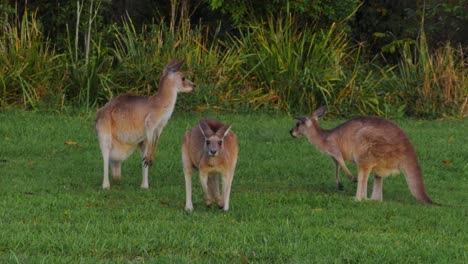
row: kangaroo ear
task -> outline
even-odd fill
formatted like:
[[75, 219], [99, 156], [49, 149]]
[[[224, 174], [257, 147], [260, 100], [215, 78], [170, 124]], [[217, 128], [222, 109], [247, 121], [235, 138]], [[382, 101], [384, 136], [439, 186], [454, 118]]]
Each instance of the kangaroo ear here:
[[164, 70], [164, 75], [177, 72], [181, 70], [180, 69], [184, 63], [184, 60], [178, 61], [176, 60], [178, 59], [173, 59], [173, 60], [169, 62], [166, 66]]
[[213, 135], [214, 134], [212, 130], [206, 122], [205, 120], [200, 120], [199, 125], [200, 130], [205, 138], [207, 138]]
[[303, 116], [299, 117], [297, 117], [293, 118], [299, 121], [304, 124], [305, 124], [308, 119], [307, 117]]
[[312, 118], [316, 118], [317, 119], [321, 117], [325, 114], [327, 110], [327, 106], [325, 105], [319, 108], [312, 114]]
[[229, 132], [231, 128], [231, 125], [225, 125], [223, 126], [216, 132], [217, 136], [224, 138]]
[[312, 120], [311, 122], [310, 118], [303, 116], [299, 117], [295, 117], [296, 120], [300, 121], [301, 124], [305, 124], [308, 128], [309, 127], [312, 125]]

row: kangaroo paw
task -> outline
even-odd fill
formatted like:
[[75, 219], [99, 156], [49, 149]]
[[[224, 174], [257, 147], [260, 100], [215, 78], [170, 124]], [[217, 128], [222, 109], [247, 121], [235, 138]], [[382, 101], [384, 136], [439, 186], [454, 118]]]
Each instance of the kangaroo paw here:
[[209, 199], [206, 199], [205, 202], [205, 204], [207, 208], [211, 208], [212, 204], [213, 204], [213, 200]]
[[143, 158], [143, 163], [144, 167], [148, 167], [152, 165], [152, 160], [148, 159], [146, 158], [147, 157]]
[[340, 181], [337, 185], [338, 190], [340, 191], [344, 191], [344, 187], [342, 183]]

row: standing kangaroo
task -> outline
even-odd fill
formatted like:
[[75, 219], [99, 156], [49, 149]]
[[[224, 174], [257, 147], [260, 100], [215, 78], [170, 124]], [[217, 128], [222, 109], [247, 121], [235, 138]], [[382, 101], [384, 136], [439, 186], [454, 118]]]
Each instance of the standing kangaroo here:
[[121, 168], [122, 162], [128, 158], [138, 145], [143, 159], [143, 176], [141, 188], [148, 189], [148, 168], [152, 163], [153, 157], [156, 151], [161, 133], [171, 116], [175, 105], [178, 92], [191, 92], [195, 89], [195, 84], [185, 78], [179, 71], [184, 61], [177, 62], [174, 58], [165, 68], [159, 84], [159, 90], [157, 94], [152, 96], [121, 95], [110, 101], [96, 113], [95, 127], [104, 163], [104, 171], [102, 187], [104, 190], [110, 188], [109, 178], [108, 174], [109, 162], [111, 167], [114, 180], [119, 181], [121, 177]]
[[[192, 186], [192, 167], [198, 169], [201, 183], [205, 196], [205, 203], [207, 207], [211, 206], [213, 202], [217, 201], [219, 207], [225, 211], [229, 211], [229, 203], [231, 187], [238, 156], [238, 144], [236, 135], [230, 130], [230, 126], [225, 125], [218, 120], [210, 119], [205, 120], [201, 120], [198, 125], [185, 133], [182, 148], [182, 160], [185, 177], [186, 191], [186, 198], [185, 211], [190, 212], [193, 210], [191, 184]], [[223, 193], [220, 197], [219, 188], [219, 179], [218, 174], [223, 175]]]
[[294, 138], [303, 135], [322, 152], [330, 156], [335, 164], [335, 175], [337, 187], [342, 191], [343, 187], [339, 178], [339, 167], [343, 169], [352, 182], [355, 178], [346, 166], [345, 161], [350, 159], [357, 164], [358, 172], [358, 184], [355, 200], [367, 199], [367, 183], [370, 172], [374, 170], [374, 183], [371, 199], [382, 201], [382, 177], [401, 172], [406, 176], [407, 183], [412, 194], [416, 199], [425, 204], [436, 204], [428, 197], [423, 183], [421, 171], [413, 146], [405, 132], [394, 123], [382, 118], [366, 116], [352, 119], [331, 130], [322, 130], [318, 123], [318, 118], [324, 115], [327, 107], [323, 106], [314, 112], [311, 117], [300, 117], [296, 126], [289, 131]]

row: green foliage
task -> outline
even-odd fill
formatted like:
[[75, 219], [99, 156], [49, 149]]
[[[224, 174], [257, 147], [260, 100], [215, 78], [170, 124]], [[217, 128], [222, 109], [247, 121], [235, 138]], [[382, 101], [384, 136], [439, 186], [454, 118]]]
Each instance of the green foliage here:
[[[403, 175], [384, 179], [384, 202], [365, 201], [356, 203], [353, 199], [356, 187], [341, 174], [345, 189], [344, 193], [336, 190], [333, 173], [333, 162], [303, 139], [292, 139], [287, 132], [296, 122], [285, 115], [225, 115], [216, 117], [233, 124], [232, 130], [238, 135], [240, 147], [238, 164], [232, 187], [230, 212], [224, 214], [216, 208], [204, 208], [202, 191], [196, 172], [193, 179], [194, 212], [189, 215], [184, 214], [185, 190], [180, 154], [180, 146], [184, 131], [196, 124], [202, 115], [197, 114], [183, 115], [180, 108], [176, 108], [176, 115], [171, 119], [163, 132], [154, 164], [150, 170], [150, 190], [140, 191], [141, 161], [137, 152], [124, 163], [121, 185], [112, 182], [110, 191], [101, 191], [102, 161], [93, 126], [94, 114], [66, 115], [12, 111], [0, 111], [0, 263], [252, 263], [362, 263], [467, 263], [466, 253], [467, 225], [462, 219], [466, 218], [467, 163], [466, 156], [466, 120], [421, 121], [400, 120], [399, 124], [407, 131], [415, 146], [423, 172], [426, 189], [432, 199], [444, 205], [435, 207], [421, 205], [411, 196]], [[321, 122], [324, 127], [330, 128], [340, 124], [336, 119]]]
[[[388, 96], [392, 92], [384, 91], [381, 86], [393, 68], [383, 68], [371, 63], [364, 64], [360, 62], [360, 46], [354, 48], [339, 24], [334, 24], [326, 30], [317, 30], [307, 27], [300, 29], [297, 22], [297, 18], [290, 15], [286, 17], [270, 17], [266, 23], [257, 23], [250, 25], [248, 29], [235, 40], [236, 46], [245, 56], [245, 63], [241, 73], [249, 84], [270, 97], [270, 103], [281, 109], [297, 113], [310, 113], [320, 105], [326, 104], [345, 116], [354, 113], [383, 115]], [[255, 105], [260, 106], [256, 101]]]
[[393, 62], [399, 59], [399, 53], [396, 47], [401, 44], [395, 42], [402, 42], [415, 41], [420, 37], [421, 19], [424, 18], [425, 22], [425, 32], [428, 36], [426, 41], [430, 49], [435, 49], [449, 42], [455, 46], [460, 45], [467, 47], [468, 43], [468, 38], [464, 37], [468, 34], [468, 12], [466, 12], [467, 4], [465, 0], [456, 0], [452, 1], [438, 0], [414, 1], [403, 1], [369, 0], [363, 2], [361, 7], [351, 21], [350, 25], [352, 29], [354, 38], [366, 45], [365, 52], [369, 53], [371, 57], [380, 52], [389, 60]]
[[[175, 28], [169, 27], [163, 22], [136, 28], [130, 17], [121, 23], [102, 31], [100, 1], [83, 3], [77, 1], [73, 23], [67, 25], [66, 45], [64, 49], [52, 44], [43, 34], [41, 23], [34, 14], [27, 13], [0, 20], [4, 33], [1, 38], [0, 70], [1, 108], [20, 104], [26, 108], [45, 108], [62, 109], [70, 105], [90, 110], [105, 103], [114, 96], [122, 93], [155, 94], [163, 67], [173, 58], [186, 59], [185, 69], [188, 77], [199, 85], [195, 95], [179, 97], [178, 105], [186, 110], [243, 111], [261, 110], [268, 111], [286, 111], [292, 113], [311, 113], [318, 105], [327, 104], [338, 115], [371, 114], [400, 118], [403, 114], [429, 117], [437, 117], [445, 115], [467, 115], [466, 65], [462, 47], [456, 48], [450, 44], [435, 52], [431, 52], [424, 36], [416, 42], [410, 39], [398, 39], [387, 45], [389, 51], [396, 53], [403, 48], [402, 60], [397, 62], [398, 67], [382, 66], [375, 60], [366, 60], [365, 44], [354, 44], [344, 30], [346, 24], [334, 23], [327, 27], [308, 26], [301, 22], [301, 17], [290, 12], [267, 16], [266, 20], [250, 19], [248, 25], [227, 36], [222, 36], [222, 23], [214, 30], [202, 24], [192, 25], [189, 20], [180, 20]], [[385, 33], [376, 33], [375, 37], [387, 37]]]
[[242, 74], [249, 80], [254, 80], [253, 84], [260, 89], [263, 89], [264, 94], [276, 94], [280, 100], [281, 107], [291, 110], [300, 111], [309, 111], [319, 104], [330, 102], [334, 87], [343, 77], [343, 61], [348, 48], [348, 43], [344, 33], [336, 32], [336, 27], [332, 26], [328, 31], [317, 31], [307, 28], [302, 31], [297, 27], [296, 18], [289, 15], [285, 17], [270, 17], [266, 23], [258, 23], [250, 25], [246, 34], [236, 38], [236, 45], [245, 55], [246, 61]]
[[429, 52], [425, 35], [423, 30], [422, 35], [413, 52], [408, 44], [402, 47], [402, 59], [398, 66], [392, 87], [399, 88], [399, 92], [406, 102], [413, 106], [407, 111], [412, 111], [411, 115], [430, 117], [436, 117], [442, 113], [450, 115], [465, 115], [468, 111], [466, 107], [468, 95], [468, 88], [466, 84], [466, 79], [468, 75], [468, 71], [462, 47], [454, 48], [448, 43], [445, 46], [438, 49], [433, 53]]
[[0, 107], [4, 107], [12, 104], [20, 104], [26, 108], [37, 108], [39, 101], [51, 101], [51, 107], [59, 107], [58, 102], [63, 90], [63, 84], [61, 83], [63, 71], [60, 70], [59, 55], [56, 55], [48, 40], [41, 33], [40, 25], [37, 20], [35, 13], [26, 12], [20, 21], [10, 17], [6, 17], [1, 23], [2, 36], [0, 38], [0, 86], [1, 92], [0, 103]]
[[[294, 13], [299, 19], [295, 21], [303, 25], [312, 24], [328, 27], [333, 23], [346, 19], [359, 5], [359, 0], [346, 0], [337, 2], [333, 1], [315, 0], [258, 0], [254, 1], [250, 0], [232, 0], [228, 1], [220, 0], [206, 0], [212, 10], [221, 10], [221, 12], [229, 14], [235, 26], [245, 26], [252, 22], [250, 18], [255, 18], [259, 20], [267, 20], [269, 16], [275, 17], [279, 15], [283, 15], [285, 11]], [[305, 23], [301, 22], [308, 21]]]
[[[237, 50], [224, 47], [215, 35], [210, 36], [207, 29], [200, 25], [193, 28], [189, 24], [185, 24], [175, 35], [171, 34], [169, 29], [163, 24], [143, 28], [139, 34], [130, 20], [126, 20], [121, 28], [116, 28], [114, 56], [117, 59], [113, 79], [120, 86], [118, 90], [114, 89], [117, 94], [126, 91], [149, 95], [154, 94], [163, 69], [169, 60], [174, 58], [185, 59], [187, 76], [198, 85], [196, 93], [191, 96], [183, 96], [179, 98], [179, 105], [190, 110], [197, 109], [202, 110], [206, 108], [219, 108], [226, 100], [232, 103], [225, 93], [225, 89], [233, 85], [235, 80], [228, 78], [236, 74], [236, 70], [242, 63]], [[218, 105], [213, 106], [214, 102]]]
[[[103, 42], [103, 33], [97, 33], [96, 22], [100, 7], [100, 1], [96, 2], [92, 1], [89, 4], [89, 10], [84, 10], [85, 6], [78, 0], [76, 12], [76, 19], [74, 31], [74, 36], [68, 28], [66, 41], [67, 49], [64, 55], [62, 64], [66, 65], [67, 77], [67, 96], [70, 101], [88, 110], [97, 103], [98, 96], [105, 91], [109, 91], [112, 84], [109, 71], [112, 64], [112, 58], [108, 56], [109, 51]], [[86, 26], [83, 33], [81, 17], [87, 17]], [[87, 16], [82, 15], [87, 12]]]
[[[87, 32], [89, 16], [95, 16], [95, 26], [98, 32], [105, 32], [109, 26], [109, 11], [112, 10], [111, 0], [67, 0], [53, 1], [30, 0], [26, 1], [8, 1], [12, 4], [7, 5], [12, 15], [16, 15], [21, 20], [24, 13], [31, 12], [35, 12], [38, 20], [42, 26], [42, 34], [48, 37], [54, 44], [61, 53], [66, 49], [67, 35], [67, 26], [76, 23], [77, 8], [82, 9], [82, 17], [80, 20], [79, 30], [80, 34]], [[101, 8], [93, 9], [99, 13], [90, 14], [90, 8], [97, 5]], [[0, 13], [2, 11], [1, 4], [0, 5]]]

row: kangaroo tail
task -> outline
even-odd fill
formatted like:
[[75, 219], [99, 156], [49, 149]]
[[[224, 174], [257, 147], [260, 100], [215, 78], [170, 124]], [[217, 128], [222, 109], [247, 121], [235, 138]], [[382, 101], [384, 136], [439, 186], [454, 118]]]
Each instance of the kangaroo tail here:
[[413, 161], [409, 162], [407, 166], [403, 167], [402, 170], [404, 174], [409, 188], [412, 194], [415, 198], [421, 202], [426, 205], [440, 205], [430, 199], [426, 191], [423, 183], [421, 170], [417, 160], [415, 158]]

